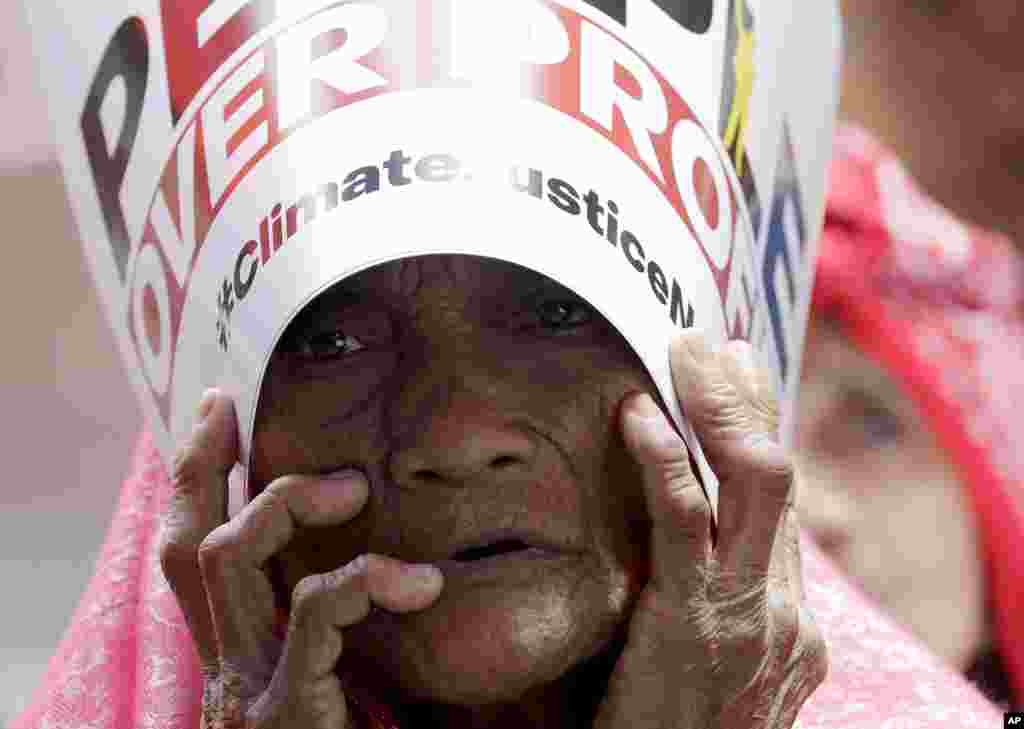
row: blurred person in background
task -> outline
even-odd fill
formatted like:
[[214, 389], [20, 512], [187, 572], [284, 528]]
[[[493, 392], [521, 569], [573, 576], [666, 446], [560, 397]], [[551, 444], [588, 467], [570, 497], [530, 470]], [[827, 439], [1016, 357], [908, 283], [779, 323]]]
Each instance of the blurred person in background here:
[[984, 228], [1000, 228], [1021, 243], [1020, 199], [1024, 193], [1024, 69], [1015, 31], [1024, 28], [1024, 11], [1013, 1], [939, 2], [860, 0], [843, 3], [849, 26], [842, 112], [850, 123], [838, 135], [801, 396], [798, 442], [803, 478], [799, 500], [803, 520], [822, 548], [869, 594], [936, 652], [1000, 704], [1024, 705], [1024, 520], [1024, 376], [1024, 275], [1013, 240]]
[[1024, 8], [1018, 0], [843, 0], [846, 54], [841, 112], [848, 120], [869, 129], [907, 165], [909, 171], [926, 192], [954, 214], [977, 225], [1009, 235], [1020, 249], [1024, 243], [1024, 124], [1024, 56], [1020, 46], [1024, 31]]

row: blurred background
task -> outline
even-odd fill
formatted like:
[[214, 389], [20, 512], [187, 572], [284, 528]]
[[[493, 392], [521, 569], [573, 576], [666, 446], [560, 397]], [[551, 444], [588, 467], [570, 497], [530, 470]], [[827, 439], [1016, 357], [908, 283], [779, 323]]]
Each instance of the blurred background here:
[[25, 706], [38, 683], [92, 571], [141, 419], [99, 305], [66, 201], [61, 175], [50, 142], [44, 99], [37, 83], [21, 9], [17, 3], [0, 2], [0, 109], [4, 123], [0, 141], [0, 219], [7, 220], [8, 232], [2, 238], [5, 258], [0, 266], [0, 349], [3, 353], [0, 402], [4, 415], [1, 460], [5, 467], [0, 486], [0, 580], [5, 594], [0, 621], [0, 728]]

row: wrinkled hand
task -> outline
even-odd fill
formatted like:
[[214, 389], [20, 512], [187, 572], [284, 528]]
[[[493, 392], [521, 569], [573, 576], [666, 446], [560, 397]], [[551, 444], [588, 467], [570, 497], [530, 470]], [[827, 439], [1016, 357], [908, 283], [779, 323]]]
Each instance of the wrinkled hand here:
[[802, 704], [825, 678], [828, 663], [825, 644], [803, 601], [794, 495], [793, 461], [777, 441], [778, 411], [771, 384], [754, 366], [753, 351], [746, 343], [732, 342], [715, 353], [699, 335], [688, 334], [672, 345], [671, 362], [676, 393], [720, 482], [717, 534], [712, 544], [710, 508], [691, 467], [686, 447], [649, 395], [635, 396], [623, 405], [622, 426], [625, 442], [642, 468], [646, 501], [651, 518], [651, 575], [631, 619], [625, 650], [615, 669], [595, 726], [601, 729], [782, 729], [791, 727]]
[[342, 653], [342, 629], [366, 618], [372, 604], [398, 613], [427, 608], [441, 593], [443, 577], [435, 567], [409, 565], [380, 555], [365, 555], [331, 573], [307, 576], [295, 587], [286, 637], [277, 637], [274, 590], [265, 568], [269, 559], [287, 545], [298, 529], [346, 522], [362, 509], [368, 496], [366, 479], [354, 471], [328, 478], [291, 476], [276, 479], [232, 520], [227, 520], [227, 477], [238, 456], [235, 417], [230, 400], [211, 391], [199, 407], [200, 420], [187, 443], [177, 455], [173, 478], [173, 495], [165, 519], [159, 551], [163, 570], [187, 619], [204, 676], [202, 729], [345, 729], [349, 724], [345, 698], [334, 668]]

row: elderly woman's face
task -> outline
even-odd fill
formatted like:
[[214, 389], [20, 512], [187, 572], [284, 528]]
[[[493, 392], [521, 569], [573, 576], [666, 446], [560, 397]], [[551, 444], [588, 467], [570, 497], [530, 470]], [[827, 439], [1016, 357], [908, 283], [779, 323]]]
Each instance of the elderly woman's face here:
[[616, 635], [645, 579], [647, 519], [636, 465], [626, 453], [616, 426], [618, 405], [631, 391], [655, 391], [644, 369], [619, 335], [579, 298], [547, 279], [509, 264], [463, 256], [433, 256], [376, 267], [322, 296], [292, 324], [274, 355], [262, 395], [255, 434], [252, 480], [256, 490], [285, 473], [327, 473], [352, 467], [365, 471], [371, 485], [368, 505], [355, 520], [339, 527], [306, 532], [281, 558], [283, 581], [290, 590], [304, 575], [332, 570], [367, 551], [441, 566], [446, 582], [440, 600], [426, 611], [400, 616], [375, 610], [366, 622], [346, 632], [345, 662], [382, 675], [393, 676], [410, 696], [451, 703], [478, 704], [517, 699], [563, 675], [569, 668], [601, 652]]

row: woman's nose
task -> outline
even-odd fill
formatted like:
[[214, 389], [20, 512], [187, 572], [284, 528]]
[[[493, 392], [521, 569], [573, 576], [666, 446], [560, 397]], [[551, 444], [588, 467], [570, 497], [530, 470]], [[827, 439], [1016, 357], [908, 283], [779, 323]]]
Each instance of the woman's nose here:
[[505, 421], [496, 414], [451, 409], [428, 418], [421, 428], [393, 451], [390, 461], [391, 476], [399, 486], [410, 487], [426, 485], [440, 485], [463, 486], [512, 477], [530, 467], [534, 457], [535, 445], [529, 433], [516, 424]]

